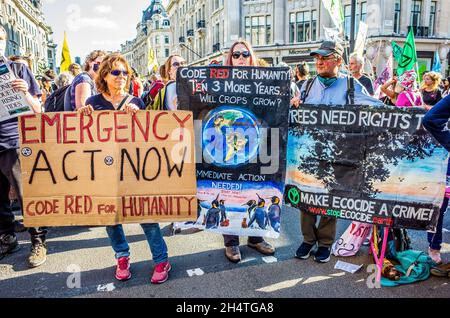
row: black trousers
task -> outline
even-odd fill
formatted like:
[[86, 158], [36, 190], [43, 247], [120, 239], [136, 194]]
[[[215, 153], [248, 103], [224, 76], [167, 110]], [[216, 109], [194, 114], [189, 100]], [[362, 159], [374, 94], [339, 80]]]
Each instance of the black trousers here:
[[[14, 234], [14, 215], [11, 208], [11, 203], [9, 197], [10, 185], [15, 189], [21, 209], [23, 210], [21, 173], [19, 157], [19, 149], [13, 149], [0, 152], [0, 235], [5, 234]], [[47, 232], [47, 228], [29, 228], [29, 232], [31, 236], [31, 240], [32, 244], [43, 243], [44, 244]]]
[[[238, 246], [239, 246], [239, 236], [229, 235], [223, 235], [224, 239], [224, 243], [225, 247]], [[249, 237], [248, 240], [251, 243], [255, 244], [263, 242], [265, 240], [261, 237]]]

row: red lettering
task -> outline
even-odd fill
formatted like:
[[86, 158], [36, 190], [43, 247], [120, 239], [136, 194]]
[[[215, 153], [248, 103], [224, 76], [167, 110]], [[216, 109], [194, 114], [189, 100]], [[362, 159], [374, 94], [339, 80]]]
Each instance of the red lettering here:
[[124, 115], [129, 116], [128, 114], [121, 112], [115, 112], [114, 114], [115, 132], [115, 141], [121, 143], [130, 141], [129, 140], [128, 138], [122, 139], [118, 137], [118, 134], [119, 130], [125, 130], [129, 127], [126, 125], [119, 125], [118, 120], [118, 116]]
[[102, 116], [104, 115], [108, 115], [110, 113], [108, 112], [102, 112], [98, 114], [97, 119], [97, 131], [98, 141], [103, 142], [109, 142], [111, 137], [112, 128], [104, 128], [103, 131], [106, 132], [107, 132], [107, 134], [106, 138], [101, 137], [100, 131], [101, 129], [100, 121]]
[[193, 115], [189, 114], [182, 120], [174, 113], [172, 115], [177, 121], [180, 125], [180, 142], [183, 141], [184, 136], [184, 132], [185, 124], [191, 117]]
[[81, 114], [80, 125], [80, 143], [82, 143], [82, 145], [85, 141], [85, 136], [84, 132], [86, 129], [90, 142], [93, 143], [94, 141], [90, 129], [92, 127], [93, 123], [93, 119], [91, 115], [88, 116], [89, 120], [87, 124], [85, 124], [85, 117], [87, 117], [83, 114]]
[[35, 201], [31, 201], [31, 202], [27, 204], [26, 209], [26, 214], [30, 216], [35, 216], [35, 214], [31, 211], [30, 206], [34, 205]]
[[74, 201], [73, 197], [71, 196], [65, 196], [65, 214], [68, 214], [69, 209], [70, 211], [70, 213], [73, 214], [74, 212], [72, 205], [73, 205]]
[[37, 129], [37, 127], [36, 126], [30, 127], [26, 127], [25, 122], [28, 119], [32, 119], [36, 118], [36, 115], [25, 115], [20, 117], [21, 132], [22, 138], [22, 144], [34, 144], [39, 143], [39, 140], [38, 139], [28, 140], [26, 133], [28, 131], [36, 131]]
[[194, 201], [195, 197], [190, 197], [192, 198], [185, 198], [188, 202], [189, 203], [188, 208], [188, 214], [191, 215], [192, 215], [192, 210], [191, 203], [193, 199]]
[[61, 130], [60, 119], [60, 115], [61, 114], [58, 113], [54, 114], [52, 120], [49, 115], [45, 114], [41, 114], [41, 142], [44, 143], [46, 142], [46, 134], [45, 127], [47, 123], [49, 125], [47, 126], [52, 126], [56, 124], [57, 143], [61, 143]]
[[68, 132], [71, 131], [75, 131], [76, 129], [76, 127], [70, 127], [69, 128], [67, 119], [71, 117], [74, 118], [78, 116], [78, 114], [74, 112], [75, 113], [64, 113], [63, 116], [63, 143], [66, 144], [75, 144], [77, 143], [76, 140], [69, 140], [68, 137]]
[[156, 131], [156, 126], [157, 128], [159, 118], [165, 115], [169, 115], [168, 114], [167, 112], [159, 112], [155, 117], [153, 124], [153, 135], [157, 138], [155, 139], [162, 140], [167, 140], [169, 136], [167, 133], [164, 137], [159, 136]]
[[149, 135], [150, 129], [149, 131], [150, 121], [150, 112], [145, 112], [146, 117], [145, 130], [142, 126], [142, 125], [137, 116], [135, 113], [132, 117], [132, 141], [135, 142], [136, 140], [136, 127], [137, 125], [139, 129], [145, 142], [149, 142]]

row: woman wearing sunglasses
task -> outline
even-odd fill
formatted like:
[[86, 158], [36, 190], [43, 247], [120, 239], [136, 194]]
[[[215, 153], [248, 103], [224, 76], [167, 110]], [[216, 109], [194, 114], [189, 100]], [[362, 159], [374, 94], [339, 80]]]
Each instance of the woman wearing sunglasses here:
[[185, 59], [178, 55], [171, 55], [166, 61], [163, 68], [161, 68], [161, 77], [164, 79], [165, 87], [161, 89], [154, 99], [153, 105], [147, 105], [147, 109], [160, 110], [169, 110], [173, 111], [177, 110], [178, 106], [178, 101], [176, 91], [176, 76], [178, 68], [186, 65]]
[[[225, 65], [228, 66], [238, 67], [253, 66], [258, 66], [258, 60], [250, 44], [243, 40], [241, 40], [234, 43], [231, 47], [226, 59]], [[241, 254], [239, 248], [239, 236], [229, 235], [224, 235], [225, 255], [231, 262], [236, 263], [241, 260]], [[249, 237], [247, 245], [252, 248], [265, 255], [273, 255], [276, 249], [268, 243], [261, 237]]]
[[[145, 107], [141, 99], [130, 95], [126, 92], [130, 83], [132, 70], [123, 56], [119, 54], [115, 53], [106, 56], [100, 67], [98, 76], [96, 80], [97, 88], [100, 94], [90, 97], [86, 102], [87, 106], [81, 108], [78, 112], [88, 115], [93, 111], [104, 110], [122, 110], [130, 114], [136, 113], [140, 109], [144, 109]], [[168, 273], [171, 269], [171, 265], [168, 261], [168, 249], [160, 230], [159, 224], [155, 223], [151, 224], [141, 224], [145, 234], [153, 256], [153, 260], [156, 265], [152, 273], [151, 283], [157, 284], [165, 282], [168, 278]], [[122, 225], [116, 225], [114, 226], [107, 226], [106, 228], [117, 262], [116, 272], [115, 276], [117, 280], [124, 281], [131, 278], [130, 265], [130, 255], [129, 246]]]

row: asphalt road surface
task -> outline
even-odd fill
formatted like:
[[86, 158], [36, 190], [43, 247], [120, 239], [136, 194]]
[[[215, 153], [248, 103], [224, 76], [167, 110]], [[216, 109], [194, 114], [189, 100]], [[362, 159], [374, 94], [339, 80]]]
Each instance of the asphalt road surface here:
[[[342, 258], [332, 257], [328, 264], [319, 264], [310, 259], [303, 261], [293, 257], [301, 241], [299, 214], [292, 208], [283, 208], [282, 234], [279, 240], [267, 240], [278, 248], [274, 257], [265, 257], [244, 245], [247, 238], [241, 238], [242, 263], [232, 264], [224, 257], [223, 238], [219, 235], [202, 232], [172, 236], [169, 224], [161, 224], [167, 242], [172, 269], [169, 280], [161, 285], [150, 285], [150, 278], [153, 266], [149, 248], [139, 225], [128, 225], [124, 227], [131, 247], [132, 279], [127, 282], [117, 282], [114, 277], [115, 265], [114, 254], [108, 240], [104, 227], [83, 227], [51, 228], [48, 237], [49, 254], [46, 264], [34, 269], [27, 268], [26, 260], [30, 247], [28, 232], [19, 234], [21, 250], [0, 260], [0, 297], [108, 297], [127, 298], [131, 297], [160, 298], [274, 298], [278, 297], [291, 298], [384, 298], [413, 297], [421, 298], [450, 297], [449, 279], [432, 277], [425, 281], [399, 287], [369, 288], [367, 282], [374, 274], [367, 272], [367, 265], [372, 263], [367, 248], [363, 246], [356, 257]], [[444, 222], [444, 241], [442, 255], [444, 261], [450, 262], [450, 217], [448, 212]], [[409, 231], [414, 249], [427, 251], [426, 232]], [[354, 274], [333, 268], [338, 260], [365, 266]], [[344, 231], [350, 222], [339, 220], [338, 225], [338, 236]]]

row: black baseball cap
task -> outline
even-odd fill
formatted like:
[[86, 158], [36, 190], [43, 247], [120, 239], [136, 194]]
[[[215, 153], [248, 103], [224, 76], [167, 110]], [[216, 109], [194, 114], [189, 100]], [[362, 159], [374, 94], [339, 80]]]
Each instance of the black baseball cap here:
[[321, 45], [319, 49], [311, 52], [309, 56], [319, 55], [324, 56], [328, 56], [334, 53], [338, 54], [338, 55], [342, 56], [344, 52], [342, 45], [337, 42], [333, 41], [324, 41]]

